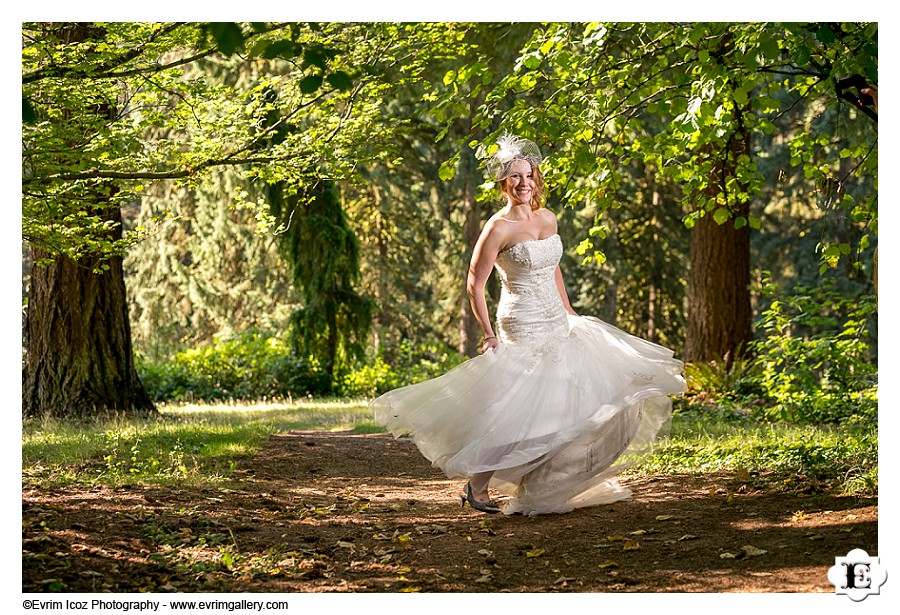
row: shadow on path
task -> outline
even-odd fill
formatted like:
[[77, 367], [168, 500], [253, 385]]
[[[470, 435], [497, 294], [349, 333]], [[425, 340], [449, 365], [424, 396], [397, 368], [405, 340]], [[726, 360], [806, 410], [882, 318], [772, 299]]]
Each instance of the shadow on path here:
[[624, 480], [634, 493], [632, 500], [555, 515], [528, 517], [487, 516], [459, 505], [460, 482], [449, 480], [420, 456], [412, 442], [381, 434], [293, 432], [272, 437], [263, 452], [242, 462], [234, 474], [218, 488], [163, 487], [35, 489], [26, 485], [23, 491], [23, 592], [116, 592], [835, 592], [826, 575], [829, 567], [855, 547], [877, 556], [877, 500], [776, 492], [728, 473], [698, 476], [629, 477]]

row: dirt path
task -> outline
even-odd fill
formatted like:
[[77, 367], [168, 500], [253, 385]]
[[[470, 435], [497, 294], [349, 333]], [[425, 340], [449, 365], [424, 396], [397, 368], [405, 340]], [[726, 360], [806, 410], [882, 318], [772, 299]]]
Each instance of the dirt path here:
[[835, 592], [826, 575], [836, 558], [856, 548], [877, 554], [877, 501], [776, 491], [757, 478], [730, 474], [631, 478], [624, 481], [634, 492], [633, 500], [568, 513], [530, 518], [485, 515], [459, 505], [459, 484], [428, 465], [411, 442], [387, 436], [296, 432], [274, 436], [260, 454], [243, 462], [227, 486], [201, 489], [149, 487], [39, 490], [26, 486], [23, 492], [23, 592], [113, 592]]

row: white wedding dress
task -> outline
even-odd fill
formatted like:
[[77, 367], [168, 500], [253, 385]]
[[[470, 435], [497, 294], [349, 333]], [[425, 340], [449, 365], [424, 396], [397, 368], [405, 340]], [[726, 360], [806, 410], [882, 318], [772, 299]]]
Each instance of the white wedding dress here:
[[452, 478], [467, 478], [479, 472], [495, 471], [490, 486], [510, 497], [498, 499], [505, 514], [564, 513], [578, 507], [607, 503], [630, 497], [631, 493], [613, 479], [656, 439], [671, 415], [671, 395], [684, 392], [683, 365], [668, 349], [626, 333], [595, 318], [569, 315], [564, 308], [553, 277], [562, 253], [562, 242], [557, 234], [516, 244], [499, 254], [495, 264], [503, 284], [496, 318], [500, 344], [496, 349], [469, 360], [437, 378], [391, 391], [370, 402], [377, 423], [384, 425], [397, 437], [410, 436], [423, 455]]

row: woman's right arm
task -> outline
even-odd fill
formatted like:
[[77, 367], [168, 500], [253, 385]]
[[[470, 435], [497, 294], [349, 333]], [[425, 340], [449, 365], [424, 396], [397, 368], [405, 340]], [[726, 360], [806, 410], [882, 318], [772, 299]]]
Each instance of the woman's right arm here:
[[467, 292], [474, 315], [483, 333], [483, 340], [480, 345], [481, 353], [497, 347], [499, 343], [493, 330], [485, 296], [485, 286], [492, 271], [502, 243], [501, 234], [494, 223], [490, 220], [485, 226], [480, 235], [474, 248], [468, 271], [467, 282]]

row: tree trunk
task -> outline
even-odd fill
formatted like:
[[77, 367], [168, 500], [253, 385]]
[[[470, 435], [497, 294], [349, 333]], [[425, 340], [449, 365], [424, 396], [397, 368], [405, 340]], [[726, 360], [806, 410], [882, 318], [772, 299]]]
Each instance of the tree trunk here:
[[[85, 417], [106, 414], [147, 415], [156, 413], [154, 406], [135, 370], [122, 256], [109, 256], [101, 263], [101, 256], [86, 256], [78, 261], [45, 252], [32, 245], [32, 262], [31, 285], [25, 323], [25, 356], [23, 362], [23, 416]], [[115, 186], [101, 186], [92, 205], [86, 205], [86, 210], [99, 211], [102, 218], [110, 223], [109, 240], [114, 241], [122, 238], [122, 213], [118, 206], [112, 206], [102, 192], [115, 191]], [[103, 29], [89, 23], [68, 23], [56, 29], [53, 34], [68, 43], [78, 43], [103, 36]], [[113, 119], [116, 111], [112, 105], [101, 104], [94, 111], [101, 117]], [[109, 268], [103, 273], [93, 272], [104, 264]], [[51, 262], [46, 265], [39, 264], [45, 259]]]
[[339, 307], [339, 301], [335, 296], [337, 292], [333, 287], [330, 292], [331, 296], [325, 300], [325, 316], [327, 328], [327, 352], [325, 369], [328, 374], [332, 388], [335, 382], [335, 370], [338, 358], [338, 329], [337, 314]]
[[380, 352], [380, 336], [382, 331], [386, 330], [389, 324], [389, 320], [383, 309], [390, 295], [385, 279], [385, 272], [389, 266], [388, 243], [384, 226], [383, 203], [381, 188], [376, 184], [372, 184], [372, 194], [375, 206], [375, 228], [374, 239], [377, 249], [377, 266], [373, 274], [372, 290], [375, 302], [380, 307], [376, 310], [374, 318], [375, 324], [373, 328], [373, 343], [374, 353], [377, 357]]
[[[685, 356], [687, 362], [702, 362], [723, 361], [728, 368], [745, 353], [752, 338], [752, 315], [750, 291], [750, 226], [746, 225], [736, 230], [733, 218], [718, 225], [710, 211], [695, 224], [691, 232], [691, 259], [688, 292], [688, 317]], [[728, 161], [737, 159], [738, 155], [749, 152], [749, 137], [736, 134], [729, 146], [731, 151], [725, 162], [718, 166], [711, 184], [723, 185], [725, 177], [735, 174]], [[732, 210], [733, 216], [749, 216], [749, 203], [742, 203]], [[711, 191], [716, 192], [719, 186], [712, 186]]]
[[873, 262], [873, 282], [876, 300], [876, 303], [878, 298], [878, 248], [876, 247], [874, 251]]
[[[662, 286], [661, 278], [663, 270], [663, 265], [659, 249], [653, 249], [652, 254], [653, 266], [649, 280], [647, 314], [647, 329], [646, 336], [648, 341], [657, 342], [658, 294]], [[661, 196], [655, 184], [651, 179], [652, 184], [651, 191], [651, 200], [654, 210], [658, 210], [661, 206]], [[660, 224], [655, 214], [650, 219], [653, 230], [654, 245], [659, 245], [658, 238]]]
[[[105, 414], [150, 415], [156, 411], [136, 372], [133, 355], [123, 268], [121, 256], [108, 257], [109, 269], [99, 275], [92, 270], [101, 263], [96, 256], [76, 261], [66, 257], [52, 257], [33, 247], [33, 263], [45, 258], [52, 258], [51, 264], [33, 266], [25, 326], [26, 350], [23, 365], [23, 415], [27, 417], [86, 417]], [[115, 234], [121, 235], [121, 211], [113, 208], [108, 214], [115, 224]]]
[[479, 327], [470, 303], [466, 289], [468, 266], [473, 250], [481, 231], [481, 214], [479, 205], [473, 195], [471, 175], [467, 174], [464, 191], [463, 208], [465, 217], [464, 226], [465, 263], [462, 270], [465, 274], [462, 281], [462, 294], [459, 312], [459, 343], [458, 350], [462, 355], [471, 356], [476, 355], [479, 338]]

